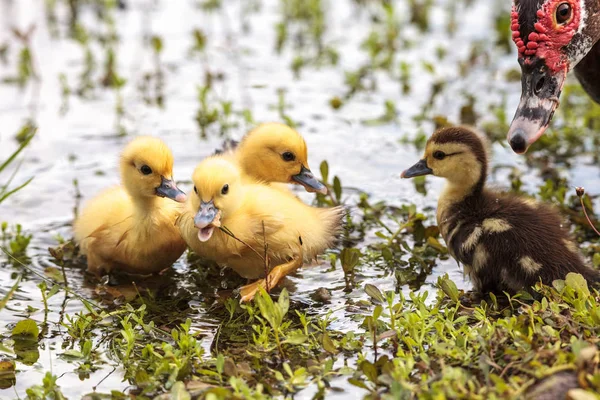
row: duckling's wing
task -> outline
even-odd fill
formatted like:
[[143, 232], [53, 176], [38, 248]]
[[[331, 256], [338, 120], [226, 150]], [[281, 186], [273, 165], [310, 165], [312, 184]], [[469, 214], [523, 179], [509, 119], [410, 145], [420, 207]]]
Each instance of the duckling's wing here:
[[113, 256], [116, 254], [116, 247], [118, 246], [119, 238], [110, 230], [111, 226], [108, 224], [103, 224], [84, 239], [81, 242], [87, 256], [88, 271], [102, 276], [105, 272], [109, 271], [116, 262]]
[[280, 213], [269, 214], [263, 213], [257, 213], [252, 219], [251, 231], [253, 236], [262, 240], [263, 237], [269, 238], [269, 237], [274, 235], [281, 230], [285, 226], [284, 221], [284, 215]]

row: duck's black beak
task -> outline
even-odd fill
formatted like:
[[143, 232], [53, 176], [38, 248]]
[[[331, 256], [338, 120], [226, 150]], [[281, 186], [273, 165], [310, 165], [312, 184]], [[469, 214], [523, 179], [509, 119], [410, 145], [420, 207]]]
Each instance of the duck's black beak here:
[[433, 170], [428, 167], [426, 159], [422, 159], [414, 165], [401, 173], [401, 178], [411, 178], [419, 176], [428, 175], [433, 173]]
[[307, 191], [312, 192], [316, 192], [324, 194], [327, 194], [327, 189], [325, 185], [316, 179], [312, 172], [306, 167], [302, 166], [300, 173], [291, 177], [296, 182], [304, 186]]
[[513, 151], [520, 154], [525, 153], [530, 145], [536, 141], [544, 132], [549, 124], [559, 103], [559, 99], [567, 73], [566, 69], [553, 72], [546, 66], [542, 59], [527, 65], [522, 64], [522, 92], [521, 99], [508, 133], [508, 140]]
[[166, 197], [181, 203], [186, 201], [187, 197], [185, 193], [178, 188], [173, 180], [164, 178], [166, 177], [161, 176], [161, 184], [156, 189], [156, 195], [160, 197]]

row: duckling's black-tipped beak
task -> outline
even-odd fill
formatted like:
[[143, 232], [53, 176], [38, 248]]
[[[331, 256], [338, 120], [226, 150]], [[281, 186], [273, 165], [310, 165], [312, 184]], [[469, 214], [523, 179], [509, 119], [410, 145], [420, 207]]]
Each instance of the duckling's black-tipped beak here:
[[521, 99], [508, 133], [507, 138], [513, 151], [519, 154], [525, 153], [531, 144], [538, 140], [545, 131], [550, 123], [555, 111], [559, 104], [559, 99], [566, 75], [566, 71], [550, 72], [546, 66], [539, 67], [534, 68], [523, 65], [522, 90]]
[[419, 176], [432, 174], [434, 172], [427, 165], [427, 159], [422, 159], [414, 165], [401, 173], [401, 178], [411, 178]]
[[324, 184], [317, 180], [311, 171], [303, 165], [299, 174], [292, 176], [292, 179], [296, 182], [304, 186], [308, 192], [316, 192], [324, 194], [327, 194], [327, 188]]
[[178, 188], [173, 180], [167, 179], [165, 177], [161, 177], [161, 182], [160, 186], [156, 188], [156, 195], [160, 197], [165, 197], [181, 203], [185, 202], [187, 198], [186, 194]]

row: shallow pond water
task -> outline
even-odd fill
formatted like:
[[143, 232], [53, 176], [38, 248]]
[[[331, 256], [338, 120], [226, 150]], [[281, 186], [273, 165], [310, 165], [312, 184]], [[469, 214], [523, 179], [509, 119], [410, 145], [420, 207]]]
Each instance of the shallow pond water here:
[[[223, 1], [220, 10], [205, 11], [197, 0], [161, 1], [128, 0], [126, 10], [115, 10], [113, 28], [99, 20], [91, 3], [81, 8], [80, 20], [94, 34], [118, 33], [117, 69], [127, 82], [120, 91], [94, 87], [86, 98], [69, 96], [67, 113], [61, 113], [61, 73], [70, 85], [76, 85], [84, 68], [84, 48], [65, 36], [68, 9], [61, 1], [56, 7], [59, 37], [52, 37], [44, 2], [29, 0], [0, 0], [0, 43], [9, 42], [9, 63], [0, 66], [0, 78], [14, 75], [19, 42], [14, 39], [13, 26], [23, 31], [33, 24], [31, 49], [39, 80], [22, 87], [0, 84], [0, 159], [6, 158], [16, 147], [13, 137], [28, 117], [34, 119], [40, 130], [26, 151], [15, 181], [36, 177], [28, 187], [0, 205], [0, 221], [22, 225], [25, 232], [34, 236], [27, 252], [31, 269], [40, 273], [53, 264], [46, 248], [57, 245], [56, 235], [70, 239], [72, 219], [81, 204], [107, 186], [118, 183], [117, 160], [120, 149], [136, 134], [158, 135], [170, 145], [175, 157], [175, 177], [186, 191], [190, 189], [189, 178], [196, 163], [219, 147], [223, 139], [217, 126], [209, 126], [204, 139], [194, 118], [199, 107], [198, 86], [204, 85], [206, 70], [223, 77], [214, 80], [210, 100], [216, 108], [219, 100], [231, 101], [234, 112], [230, 119], [239, 125], [227, 129], [226, 137], [239, 138], [251, 127], [238, 113], [249, 109], [255, 121], [282, 120], [278, 107], [283, 90], [286, 114], [295, 122], [308, 143], [310, 167], [317, 172], [322, 159], [328, 161], [331, 175], [339, 176], [344, 187], [356, 188], [369, 194], [373, 202], [381, 200], [391, 205], [414, 204], [431, 216], [443, 182], [428, 178], [426, 195], [416, 193], [413, 182], [399, 179], [400, 172], [420, 158], [420, 151], [400, 139], [433, 131], [431, 119], [415, 119], [430, 105], [429, 117], [440, 114], [455, 122], [469, 95], [475, 96], [475, 111], [485, 120], [494, 108], [505, 106], [509, 119], [519, 100], [520, 83], [505, 81], [506, 72], [517, 67], [515, 50], [506, 51], [496, 45], [495, 18], [510, 9], [507, 1], [459, 2], [436, 0], [431, 8], [429, 30], [422, 32], [407, 21], [409, 2], [395, 1], [397, 18], [403, 25], [397, 59], [411, 65], [410, 92], [403, 95], [400, 84], [384, 72], [377, 72], [377, 90], [358, 93], [337, 111], [329, 105], [331, 98], [347, 93], [344, 71], [354, 71], [369, 60], [367, 51], [361, 45], [374, 25], [372, 13], [351, 0], [323, 1], [327, 23], [323, 41], [337, 49], [340, 57], [337, 65], [306, 66], [297, 78], [290, 66], [298, 53], [311, 52], [310, 42], [303, 51], [287, 45], [280, 55], [275, 51], [276, 25], [281, 19], [281, 2], [276, 0], [254, 1]], [[118, 364], [108, 360], [104, 367], [82, 381], [74, 371], [75, 365], [60, 357], [66, 328], [56, 324], [64, 315], [82, 311], [81, 302], [71, 298], [65, 305], [62, 292], [49, 300], [48, 329], [32, 362], [17, 362], [16, 385], [0, 390], [0, 398], [24, 397], [26, 387], [40, 383], [46, 370], [54, 372], [65, 395], [77, 399], [82, 393], [127, 389]], [[332, 328], [342, 331], [358, 328], [345, 306], [365, 297], [363, 285], [370, 282], [382, 289], [395, 289], [395, 278], [389, 271], [359, 267], [359, 285], [351, 292], [345, 291], [344, 273], [324, 263], [303, 269], [286, 281], [293, 301], [303, 303], [315, 314], [335, 309]], [[204, 332], [203, 344], [208, 352], [218, 321], [212, 318], [203, 294], [196, 293], [189, 264], [184, 256], [175, 266], [169, 282], [169, 297], [185, 291], [191, 300], [189, 306], [194, 329]], [[0, 311], [1, 333], [8, 339], [12, 325], [27, 315], [40, 323], [44, 318], [37, 276], [27, 272], [10, 305]], [[524, 191], [535, 191], [541, 182], [536, 169], [531, 169], [505, 145], [493, 145], [494, 165], [502, 167], [489, 180], [505, 187], [512, 166], [524, 171]], [[163, 47], [159, 61], [164, 74], [164, 109], [147, 104], [139, 88], [146, 74], [154, 72], [155, 60], [149, 37], [162, 37]], [[599, 169], [588, 164], [561, 172], [594, 194]], [[465, 290], [470, 287], [452, 260], [439, 261], [421, 290], [428, 290], [437, 277], [446, 273]], [[85, 284], [82, 268], [66, 268], [69, 286], [83, 297], [94, 299], [95, 285]], [[0, 257], [0, 295], [7, 292], [22, 269], [6, 261]], [[192, 30], [198, 28], [206, 34], [206, 51], [201, 55], [191, 56]], [[331, 304], [323, 307], [312, 301], [309, 295], [322, 286], [332, 292]], [[386, 100], [392, 100], [397, 113], [396, 122], [370, 123], [384, 113]], [[89, 45], [98, 65], [94, 80], [99, 81], [106, 54], [96, 42]], [[452, 6], [458, 16], [455, 35], [448, 35], [446, 28]], [[356, 192], [347, 189], [342, 197], [355, 213]], [[433, 103], [429, 104], [433, 84], [442, 81], [447, 83]], [[122, 96], [123, 115], [119, 122], [115, 112], [118, 96]], [[472, 47], [479, 42], [483, 55], [471, 60]], [[470, 64], [467, 77], [460, 75], [463, 63]], [[307, 202], [312, 201], [312, 194], [297, 192]], [[441, 61], [436, 55], [441, 48], [447, 53]], [[309, 397], [312, 389], [308, 389], [299, 397]]]

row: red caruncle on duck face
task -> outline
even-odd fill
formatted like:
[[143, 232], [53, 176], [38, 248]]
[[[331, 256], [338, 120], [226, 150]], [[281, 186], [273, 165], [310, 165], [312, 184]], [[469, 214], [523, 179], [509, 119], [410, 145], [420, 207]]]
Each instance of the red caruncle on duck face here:
[[569, 70], [571, 60], [565, 49], [579, 30], [582, 12], [580, 0], [547, 0], [536, 13], [537, 21], [533, 26], [534, 30], [528, 34], [527, 38], [522, 38], [519, 20], [519, 14], [513, 6], [511, 29], [513, 33], [513, 39], [519, 51], [519, 57], [525, 64], [531, 64], [536, 58], [543, 59], [549, 70], [555, 73]]

